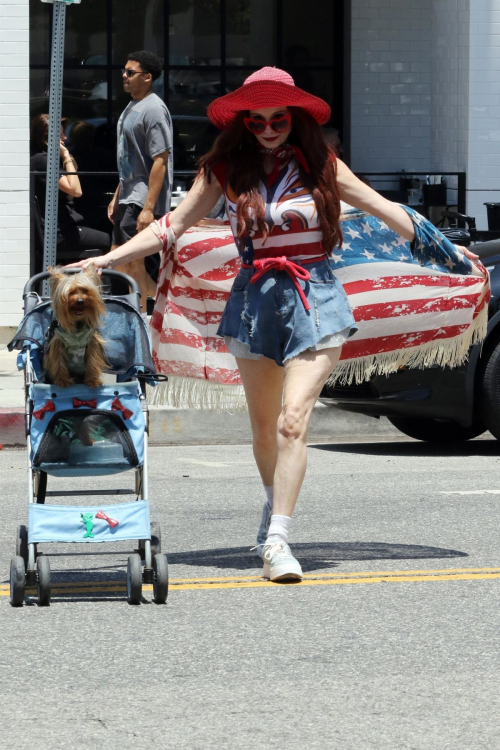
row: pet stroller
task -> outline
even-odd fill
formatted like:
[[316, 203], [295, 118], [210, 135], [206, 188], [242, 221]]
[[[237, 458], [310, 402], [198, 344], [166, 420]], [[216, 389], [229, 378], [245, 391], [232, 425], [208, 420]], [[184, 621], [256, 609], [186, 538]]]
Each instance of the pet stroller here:
[[[91, 389], [81, 383], [62, 388], [44, 381], [43, 354], [47, 334], [53, 320], [50, 298], [39, 296], [35, 289], [50, 275], [45, 272], [33, 276], [26, 285], [23, 295], [25, 315], [8, 349], [19, 349], [18, 368], [24, 369], [26, 398], [25, 419], [28, 459], [28, 524], [17, 527], [16, 556], [11, 559], [10, 582], [10, 597], [12, 606], [23, 606], [26, 585], [37, 587], [39, 605], [49, 605], [51, 596], [51, 578], [49, 557], [38, 551], [39, 545], [48, 542], [76, 542], [92, 545], [96, 543], [138, 540], [138, 549], [127, 558], [127, 599], [132, 605], [142, 602], [142, 583], [153, 583], [154, 601], [164, 604], [168, 594], [168, 569], [166, 556], [161, 553], [161, 533], [159, 525], [150, 522], [148, 486], [148, 408], [146, 398], [146, 382], [153, 384], [158, 378], [152, 360], [146, 327], [139, 311], [139, 289], [134, 279], [115, 271], [103, 270], [103, 297], [106, 309], [101, 332], [105, 341], [105, 352], [112, 383]], [[112, 475], [131, 470], [135, 471], [135, 489], [47, 490], [47, 477], [82, 477]], [[110, 504], [59, 505], [46, 503], [46, 498], [82, 496], [86, 498], [93, 496], [137, 495], [135, 501]], [[108, 281], [125, 289], [127, 293], [113, 296], [105, 286]], [[68, 269], [67, 273], [79, 273], [79, 269]]]

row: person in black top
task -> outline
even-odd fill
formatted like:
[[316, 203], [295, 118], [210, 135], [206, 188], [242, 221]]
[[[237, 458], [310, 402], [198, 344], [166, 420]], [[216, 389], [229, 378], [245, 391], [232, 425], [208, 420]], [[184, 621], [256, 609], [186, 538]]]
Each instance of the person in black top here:
[[[107, 233], [84, 226], [84, 218], [75, 209], [72, 199], [82, 197], [82, 191], [79, 179], [77, 174], [61, 175], [59, 179], [57, 241], [57, 261], [62, 255], [66, 261], [69, 255], [74, 255], [76, 259], [85, 257], [85, 252], [93, 250], [102, 253], [108, 252], [110, 248], [110, 237]], [[41, 113], [32, 122], [30, 134], [30, 171], [45, 173], [35, 177], [35, 194], [38, 206], [39, 218], [43, 229], [45, 222], [45, 208], [48, 134], [49, 116]], [[77, 173], [78, 165], [65, 146], [64, 124], [68, 121], [63, 119], [61, 125], [60, 155], [63, 172]]]

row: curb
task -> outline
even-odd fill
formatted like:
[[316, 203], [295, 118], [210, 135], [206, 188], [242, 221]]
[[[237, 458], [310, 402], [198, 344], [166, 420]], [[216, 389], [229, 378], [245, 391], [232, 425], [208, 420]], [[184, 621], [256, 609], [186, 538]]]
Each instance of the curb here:
[[[242, 444], [251, 442], [251, 432], [248, 412], [227, 413], [208, 410], [178, 409], [161, 406], [150, 406], [150, 445], [193, 445]], [[333, 442], [337, 439], [356, 438], [363, 437], [368, 438], [401, 436], [401, 433], [384, 418], [378, 419], [354, 413], [349, 413], [318, 403], [314, 408], [308, 435], [308, 442]], [[20, 407], [15, 408], [0, 408], [0, 444], [4, 447], [26, 446], [24, 429], [24, 412]]]
[[13, 408], [0, 408], [0, 443], [1, 447], [14, 446], [25, 446], [26, 442], [24, 420], [24, 410]]

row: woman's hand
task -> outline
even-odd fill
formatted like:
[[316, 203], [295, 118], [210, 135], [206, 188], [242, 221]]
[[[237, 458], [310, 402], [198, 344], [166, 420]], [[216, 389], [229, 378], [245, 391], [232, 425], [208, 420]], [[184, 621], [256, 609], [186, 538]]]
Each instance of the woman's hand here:
[[60, 157], [63, 161], [71, 157], [68, 150], [64, 144], [64, 143], [63, 139], [62, 141], [61, 139], [59, 147], [60, 153]]
[[112, 259], [109, 257], [112, 253], [108, 253], [108, 254], [101, 256], [86, 259], [66, 265], [64, 268], [81, 268], [84, 270], [90, 265], [94, 265], [98, 273], [101, 275], [102, 269], [112, 269], [113, 267]]
[[148, 256], [160, 251], [162, 246], [162, 242], [152, 230], [151, 228], [147, 228], [122, 245], [109, 252], [105, 255], [95, 258], [91, 258], [70, 264], [66, 267], [79, 268], [87, 268], [88, 265], [94, 264], [98, 270], [103, 269], [112, 269], [134, 260]]
[[463, 254], [472, 261], [475, 260], [479, 259], [479, 256], [468, 249], [468, 248], [456, 245], [454, 245], [457, 251], [461, 252]]

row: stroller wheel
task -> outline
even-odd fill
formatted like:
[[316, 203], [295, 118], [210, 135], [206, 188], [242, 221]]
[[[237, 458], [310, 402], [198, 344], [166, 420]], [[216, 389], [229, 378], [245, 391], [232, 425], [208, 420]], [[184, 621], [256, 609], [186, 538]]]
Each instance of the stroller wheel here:
[[158, 604], [163, 604], [167, 601], [169, 579], [167, 557], [163, 554], [157, 554], [153, 559], [153, 583], [154, 601]]
[[127, 570], [127, 599], [130, 604], [140, 604], [142, 597], [142, 566], [139, 554], [133, 554], [128, 557]]
[[49, 606], [50, 603], [51, 593], [50, 567], [49, 558], [44, 556], [37, 557], [37, 579], [38, 601], [38, 606]]
[[[153, 521], [150, 523], [151, 535], [151, 557], [153, 561], [156, 555], [161, 553], [161, 528], [158, 522]], [[145, 559], [145, 540], [139, 540], [139, 553], [142, 561]]]
[[16, 555], [24, 559], [24, 563], [26, 569], [28, 565], [28, 531], [26, 525], [21, 525], [17, 527], [16, 540]]
[[20, 556], [16, 556], [11, 559], [10, 574], [10, 602], [13, 607], [19, 607], [23, 605], [25, 593], [25, 564], [23, 558]]

